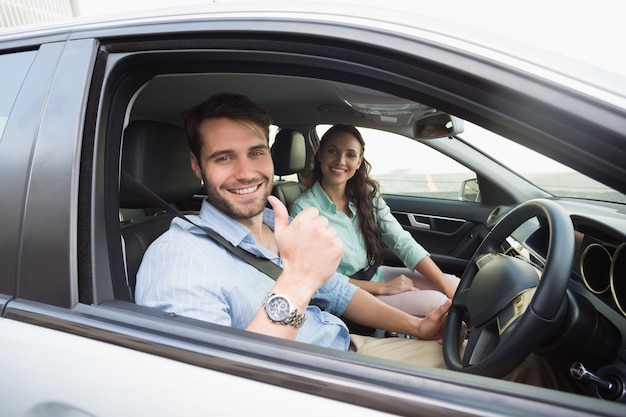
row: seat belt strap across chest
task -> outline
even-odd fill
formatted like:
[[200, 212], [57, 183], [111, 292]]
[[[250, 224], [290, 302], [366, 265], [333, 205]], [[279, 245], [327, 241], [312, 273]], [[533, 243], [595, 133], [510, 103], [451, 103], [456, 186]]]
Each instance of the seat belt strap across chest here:
[[268, 259], [255, 256], [241, 248], [233, 245], [215, 231], [203, 226], [198, 225], [169, 204], [159, 196], [143, 185], [130, 175], [122, 170], [121, 176], [120, 187], [133, 194], [137, 195], [144, 201], [155, 207], [161, 208], [174, 216], [182, 219], [190, 223], [201, 230], [211, 239], [273, 279], [276, 280], [282, 272], [282, 268]]

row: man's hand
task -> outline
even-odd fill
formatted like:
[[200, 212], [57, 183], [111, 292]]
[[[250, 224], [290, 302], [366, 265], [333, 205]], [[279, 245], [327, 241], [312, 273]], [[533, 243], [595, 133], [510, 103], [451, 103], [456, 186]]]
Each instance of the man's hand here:
[[447, 317], [448, 311], [451, 305], [451, 301], [449, 298], [447, 301], [420, 320], [418, 331], [416, 335], [421, 339], [428, 339], [432, 340], [436, 339], [442, 342], [443, 338], [444, 329]]
[[284, 264], [284, 272], [281, 276], [281, 284], [296, 285], [301, 289], [309, 289], [311, 295], [334, 274], [343, 255], [343, 243], [337, 236], [335, 230], [329, 226], [327, 219], [319, 215], [318, 210], [312, 207], [307, 208], [301, 212], [289, 224], [289, 215], [283, 203], [272, 195], [268, 199], [275, 213], [275, 224], [274, 237]]

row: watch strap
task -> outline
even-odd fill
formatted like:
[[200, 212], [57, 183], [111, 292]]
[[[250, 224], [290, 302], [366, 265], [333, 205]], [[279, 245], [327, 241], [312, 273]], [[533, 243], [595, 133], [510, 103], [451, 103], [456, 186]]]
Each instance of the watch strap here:
[[[286, 325], [290, 325], [298, 329], [301, 328], [306, 319], [305, 313], [298, 314], [297, 310], [296, 308], [292, 308], [288, 317], [284, 320], [280, 321], [274, 321], [268, 314], [268, 318], [274, 323]], [[269, 292], [265, 297], [262, 303], [262, 307], [267, 313], [266, 306], [269, 299], [278, 294]], [[289, 305], [293, 307], [290, 299], [283, 295], [279, 295], [289, 301]]]

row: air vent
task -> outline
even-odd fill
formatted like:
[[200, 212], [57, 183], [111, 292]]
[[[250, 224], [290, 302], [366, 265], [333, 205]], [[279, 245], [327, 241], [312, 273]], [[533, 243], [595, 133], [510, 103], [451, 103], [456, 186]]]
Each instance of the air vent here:
[[490, 225], [494, 223], [498, 217], [501, 212], [501, 206], [496, 206], [489, 215], [487, 219], [487, 224]]

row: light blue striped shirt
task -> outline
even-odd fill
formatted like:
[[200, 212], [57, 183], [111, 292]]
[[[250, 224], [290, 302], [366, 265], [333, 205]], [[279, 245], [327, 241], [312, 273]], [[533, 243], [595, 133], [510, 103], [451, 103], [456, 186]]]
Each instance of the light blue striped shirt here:
[[[137, 304], [157, 308], [161, 310], [222, 325], [245, 329], [259, 310], [263, 299], [274, 284], [273, 279], [258, 270], [206, 236], [202, 230], [181, 219], [175, 218], [168, 231], [152, 243], [146, 252], [137, 275], [135, 295]], [[314, 302], [325, 310], [312, 306], [307, 306], [305, 323], [298, 332], [297, 341], [343, 350], [347, 350], [349, 345], [349, 333], [347, 327], [337, 316], [342, 315], [357, 288], [349, 283], [340, 274], [335, 274], [314, 294]], [[255, 255], [267, 258], [282, 267], [282, 260], [277, 255], [257, 244], [251, 232], [242, 225], [219, 211], [205, 200], [202, 205], [200, 214], [187, 216], [195, 223], [212, 229], [229, 241]], [[273, 210], [265, 209], [262, 220], [273, 230], [274, 226]]]
[[[344, 244], [344, 253], [337, 271], [346, 276], [350, 276], [368, 265], [368, 258], [366, 245], [360, 227], [355, 205], [350, 201], [349, 206], [352, 215], [348, 216], [342, 211], [337, 210], [337, 207], [327, 195], [318, 180], [309, 190], [299, 196], [289, 207], [290, 213], [293, 217], [305, 208], [311, 206], [318, 208], [320, 214], [329, 220], [329, 224], [333, 227]], [[389, 207], [381, 197], [375, 201], [375, 209], [376, 222], [380, 230], [382, 240], [402, 261], [409, 270], [413, 270], [419, 261], [430, 254], [424, 248], [415, 241], [410, 233], [404, 229], [391, 212]], [[383, 282], [382, 269], [378, 268], [370, 281]]]

